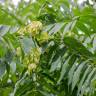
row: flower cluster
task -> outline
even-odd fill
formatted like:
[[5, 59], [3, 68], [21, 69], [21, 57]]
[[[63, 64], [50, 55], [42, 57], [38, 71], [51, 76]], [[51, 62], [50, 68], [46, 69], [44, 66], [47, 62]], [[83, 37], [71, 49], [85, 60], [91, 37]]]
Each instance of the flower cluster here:
[[33, 37], [35, 37], [38, 33], [39, 35], [39, 33], [42, 29], [43, 26], [41, 22], [39, 21], [33, 21], [33, 22], [29, 24], [25, 27], [19, 29], [17, 33], [19, 33], [21, 35], [28, 34], [32, 36]]
[[[43, 42], [44, 43], [48, 41], [50, 37], [48, 33], [49, 32], [42, 32], [43, 27], [42, 29], [43, 26], [41, 22], [39, 21], [33, 21], [33, 22], [23, 28], [21, 28], [18, 32], [20, 35], [24, 35], [28, 34], [29, 35], [37, 41], [38, 41], [38, 42], [40, 46]], [[39, 47], [35, 47], [34, 49], [33, 47], [31, 51], [28, 55], [24, 56], [23, 63], [28, 69], [28, 71], [29, 73], [35, 70], [37, 67], [39, 63], [41, 52], [40, 48]], [[16, 53], [20, 55], [20, 48], [17, 48], [17, 50], [18, 52]]]
[[39, 21], [33, 21], [32, 23], [26, 26], [26, 33], [27, 31], [30, 35], [31, 34], [32, 37], [35, 37], [38, 33], [39, 35], [39, 33], [42, 29], [43, 26], [41, 22]]
[[39, 63], [41, 52], [40, 48], [32, 48], [31, 52], [29, 53], [31, 54], [26, 55], [23, 60], [23, 62], [26, 66], [27, 68], [28, 66], [28, 71], [29, 73], [35, 70], [37, 67]]
[[45, 43], [43, 42], [47, 42], [50, 37], [48, 33], [49, 32], [41, 32], [43, 28], [43, 26], [41, 22], [39, 21], [34, 21], [25, 27], [24, 28], [20, 28], [18, 32], [17, 33], [21, 34], [19, 35], [23, 35], [27, 34], [35, 38], [35, 40], [36, 38], [39, 43], [40, 44]]

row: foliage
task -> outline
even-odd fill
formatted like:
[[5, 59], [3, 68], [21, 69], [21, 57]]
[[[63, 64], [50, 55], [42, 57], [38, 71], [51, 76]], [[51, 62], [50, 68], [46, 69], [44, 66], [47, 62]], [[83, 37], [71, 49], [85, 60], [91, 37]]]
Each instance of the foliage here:
[[82, 9], [79, 9], [76, 5], [76, 7], [72, 6], [67, 0], [38, 0], [35, 2], [27, 2], [27, 3], [22, 0], [16, 8], [12, 4], [7, 6], [3, 5], [0, 5], [0, 96], [57, 96], [96, 96], [96, 32], [96, 11], [90, 5], [86, 6]]

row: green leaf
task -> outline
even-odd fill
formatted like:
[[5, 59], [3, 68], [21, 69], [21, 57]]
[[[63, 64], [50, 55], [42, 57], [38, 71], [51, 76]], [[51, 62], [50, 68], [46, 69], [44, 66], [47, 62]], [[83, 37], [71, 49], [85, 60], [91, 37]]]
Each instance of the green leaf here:
[[2, 63], [2, 60], [0, 60], [0, 77], [1, 79], [4, 74], [6, 70], [6, 65], [3, 61]]
[[85, 32], [85, 35], [90, 36], [91, 35], [91, 31], [89, 31], [89, 29], [83, 24], [85, 23], [79, 22], [78, 21], [77, 26], [84, 34]]
[[84, 63], [83, 61], [75, 71], [73, 76], [72, 85], [72, 91], [73, 91], [80, 78], [80, 76], [85, 65], [88, 61], [85, 61]]
[[60, 32], [60, 30], [64, 25], [64, 23], [55, 23], [54, 26], [49, 32], [50, 35], [53, 34], [57, 33], [59, 30]]
[[93, 77], [92, 77], [94, 73], [95, 71], [96, 73], [96, 68], [94, 68], [88, 76], [84, 83], [82, 87], [80, 96], [84, 96], [83, 95], [86, 89], [90, 83], [90, 81], [91, 81]]
[[41, 91], [42, 90], [38, 91], [44, 96], [51, 96], [51, 94], [47, 93], [49, 92]]
[[74, 38], [72, 37], [64, 37], [64, 43], [70, 48], [68, 49], [73, 49], [73, 50], [78, 52], [79, 54], [84, 56], [85, 57], [93, 57], [93, 54], [89, 51], [87, 49], [84, 45]]
[[54, 26], [54, 24], [50, 24], [50, 25], [45, 26], [43, 29], [44, 32], [49, 32]]
[[77, 67], [78, 61], [77, 63], [78, 60], [79, 59], [75, 60], [74, 64], [73, 65], [69, 71], [68, 76], [68, 84], [69, 86], [72, 82], [73, 77], [75, 70]]
[[63, 35], [64, 35], [68, 32], [72, 31], [74, 28], [77, 22], [77, 20], [72, 20], [74, 21], [69, 22], [65, 25]]
[[71, 58], [71, 57], [70, 55], [64, 63], [61, 70], [60, 77], [57, 83], [58, 85], [60, 82], [63, 78], [69, 66], [69, 62]]
[[60, 67], [61, 63], [61, 56], [59, 56], [57, 60], [53, 62], [52, 63], [50, 70], [50, 72], [52, 72], [56, 70], [59, 65]]
[[25, 54], [28, 54], [29, 53], [31, 49], [35, 47], [34, 40], [33, 42], [32, 38], [25, 37], [19, 41], [21, 41], [22, 48]]
[[14, 61], [10, 63], [10, 67], [12, 72], [12, 74], [16, 72], [16, 63]]
[[10, 26], [1, 25], [0, 28], [0, 36], [3, 36], [9, 31], [10, 27]]
[[79, 96], [80, 92], [80, 91], [82, 88], [84, 82], [86, 78], [87, 75], [88, 77], [88, 74], [91, 70], [90, 71], [91, 67], [92, 66], [88, 66], [88, 67], [85, 71], [82, 78], [79, 83], [78, 86], [77, 96]]
[[4, 7], [0, 5], [0, 24], [9, 25], [13, 25], [11, 26], [21, 24], [22, 26], [22, 22], [19, 18], [18, 20], [18, 17], [13, 14], [13, 13], [8, 10], [4, 8], [2, 8]]

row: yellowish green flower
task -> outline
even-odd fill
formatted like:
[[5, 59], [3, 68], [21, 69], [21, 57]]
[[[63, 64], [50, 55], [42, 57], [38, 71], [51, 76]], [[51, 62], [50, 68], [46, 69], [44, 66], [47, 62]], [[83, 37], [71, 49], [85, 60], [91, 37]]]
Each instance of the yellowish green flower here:
[[30, 64], [28, 66], [28, 72], [30, 73], [36, 69], [37, 67], [38, 66], [34, 63]]
[[41, 22], [39, 21], [33, 21], [33, 22], [26, 26], [26, 32], [27, 32], [33, 36], [31, 37], [35, 37], [38, 33], [39, 35], [39, 33], [42, 29], [43, 26]]
[[31, 52], [27, 55], [24, 57], [23, 62], [24, 66], [28, 68], [28, 72], [30, 73], [37, 68], [37, 67], [39, 63], [41, 52], [40, 48], [38, 47], [34, 48], [32, 48]]
[[25, 56], [23, 60], [23, 64], [26, 66], [28, 66], [30, 62], [29, 56]]
[[18, 47], [16, 50], [16, 54], [17, 56], [21, 56], [22, 53], [21, 48], [22, 47]]
[[42, 23], [39, 21], [33, 21], [33, 22], [24, 27], [20, 28], [17, 33], [19, 33], [21, 35], [28, 34], [32, 36], [33, 37], [34, 37], [38, 34], [39, 34], [43, 27]]
[[33, 48], [30, 55], [31, 55], [31, 58], [33, 58], [33, 62], [37, 64], [38, 64], [40, 59], [41, 51], [39, 47], [35, 48]]

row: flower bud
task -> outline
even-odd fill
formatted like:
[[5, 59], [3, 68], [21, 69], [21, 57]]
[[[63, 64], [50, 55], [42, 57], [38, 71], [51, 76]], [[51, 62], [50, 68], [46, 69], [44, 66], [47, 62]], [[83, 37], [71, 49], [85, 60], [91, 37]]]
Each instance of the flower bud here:
[[42, 23], [39, 21], [33, 21], [33, 22], [26, 26], [26, 29], [28, 32], [29, 33], [33, 36], [31, 37], [35, 37], [38, 33], [39, 35], [40, 29], [41, 31], [43, 26]]
[[19, 46], [16, 50], [16, 54], [17, 56], [21, 56], [22, 52], [20, 47]]
[[29, 73], [33, 71], [32, 70], [34, 71], [37, 67], [38, 66], [34, 63], [30, 64], [28, 66], [28, 71]]
[[40, 34], [41, 35], [37, 37], [37, 39], [39, 42], [41, 44], [48, 41], [50, 36], [49, 36], [47, 32], [43, 32]]

